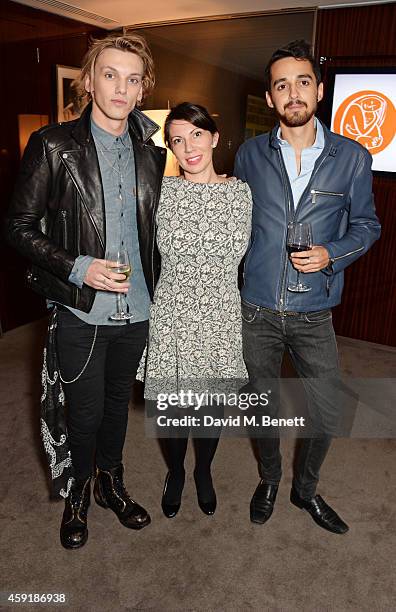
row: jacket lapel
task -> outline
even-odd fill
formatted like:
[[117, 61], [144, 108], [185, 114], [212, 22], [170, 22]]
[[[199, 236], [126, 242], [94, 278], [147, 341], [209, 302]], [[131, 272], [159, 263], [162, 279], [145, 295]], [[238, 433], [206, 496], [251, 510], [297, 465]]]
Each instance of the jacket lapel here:
[[76, 123], [72, 132], [72, 136], [76, 144], [72, 149], [58, 152], [62, 162], [66, 168], [80, 196], [80, 201], [94, 228], [104, 251], [106, 242], [104, 195], [97, 153], [90, 127], [92, 107], [92, 103], [89, 103]]
[[[76, 144], [76, 148], [59, 152], [60, 157], [70, 176], [80, 196], [81, 203], [90, 219], [104, 250], [106, 242], [104, 195], [97, 153], [90, 127], [92, 104], [88, 104], [74, 128], [72, 134]], [[142, 238], [142, 233], [150, 227], [156, 194], [159, 189], [166, 159], [165, 150], [146, 143], [160, 127], [140, 111], [136, 107], [129, 116], [129, 127], [134, 150], [137, 193], [137, 216], [140, 246], [144, 250], [149, 247]]]
[[62, 162], [66, 168], [80, 196], [80, 200], [85, 211], [89, 217], [104, 249], [106, 243], [104, 198], [103, 189], [96, 148], [91, 137], [84, 147], [77, 149], [59, 152]]
[[136, 135], [137, 139], [145, 143], [150, 140], [155, 133], [160, 129], [160, 126], [150, 119], [150, 118], [137, 108], [135, 108], [130, 114], [128, 118], [129, 127], [132, 132]]

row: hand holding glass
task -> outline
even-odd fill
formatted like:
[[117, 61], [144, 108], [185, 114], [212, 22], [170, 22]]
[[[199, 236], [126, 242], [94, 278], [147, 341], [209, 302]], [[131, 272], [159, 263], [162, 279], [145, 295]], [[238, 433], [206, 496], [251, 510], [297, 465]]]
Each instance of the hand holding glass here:
[[[287, 250], [289, 255], [294, 252], [303, 252], [312, 248], [312, 229], [310, 223], [291, 223], [288, 225], [287, 242]], [[312, 289], [300, 280], [300, 273], [297, 269], [297, 282], [289, 285], [288, 290], [292, 292], [307, 292]]]
[[[106, 267], [113, 272], [120, 274], [124, 274], [126, 278], [124, 279], [114, 281], [116, 282], [124, 282], [128, 279], [132, 272], [131, 264], [130, 263], [128, 253], [125, 249], [121, 249], [115, 250], [110, 250], [106, 252]], [[126, 301], [125, 295], [117, 291], [116, 296], [117, 312], [109, 316], [109, 319], [116, 321], [125, 321], [133, 318], [133, 314], [127, 312]]]

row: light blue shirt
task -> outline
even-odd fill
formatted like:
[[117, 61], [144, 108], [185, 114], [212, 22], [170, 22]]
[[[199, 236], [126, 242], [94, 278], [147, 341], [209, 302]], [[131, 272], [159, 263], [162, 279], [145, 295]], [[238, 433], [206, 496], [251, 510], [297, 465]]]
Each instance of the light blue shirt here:
[[317, 160], [324, 148], [324, 132], [321, 123], [315, 119], [316, 135], [315, 141], [312, 146], [303, 149], [301, 153], [301, 167], [300, 174], [297, 173], [297, 166], [295, 152], [292, 146], [285, 140], [281, 139], [281, 131], [279, 127], [277, 137], [280, 145], [283, 158], [293, 194], [294, 208], [296, 208], [301, 197], [310, 180], [316, 160]]
[[[136, 213], [136, 184], [135, 167], [132, 142], [127, 127], [122, 135], [116, 137], [100, 128], [91, 118], [91, 130], [97, 151], [104, 195], [106, 226], [106, 251], [126, 247], [132, 267], [129, 292], [126, 297], [129, 310], [134, 316], [132, 323], [148, 319], [149, 313], [150, 299], [145, 281], [141, 263]], [[97, 291], [91, 311], [87, 313], [80, 310], [68, 307], [70, 311], [87, 323], [94, 325], [122, 325], [126, 323], [109, 320], [109, 315], [116, 311], [116, 294], [108, 291]], [[81, 288], [88, 268], [94, 258], [88, 255], [76, 257], [75, 263], [68, 280]], [[121, 171], [124, 180], [119, 180]]]

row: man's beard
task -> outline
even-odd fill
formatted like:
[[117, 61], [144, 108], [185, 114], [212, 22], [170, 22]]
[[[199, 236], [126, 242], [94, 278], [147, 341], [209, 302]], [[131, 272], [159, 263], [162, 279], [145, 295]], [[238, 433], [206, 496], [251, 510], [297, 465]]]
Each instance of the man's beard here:
[[[288, 127], [298, 127], [306, 125], [315, 113], [317, 109], [317, 103], [311, 111], [303, 110], [288, 112], [287, 104], [283, 113], [276, 111], [278, 119], [282, 120], [282, 123]], [[305, 103], [299, 100], [297, 100], [292, 102], [296, 103], [304, 104], [306, 107]]]

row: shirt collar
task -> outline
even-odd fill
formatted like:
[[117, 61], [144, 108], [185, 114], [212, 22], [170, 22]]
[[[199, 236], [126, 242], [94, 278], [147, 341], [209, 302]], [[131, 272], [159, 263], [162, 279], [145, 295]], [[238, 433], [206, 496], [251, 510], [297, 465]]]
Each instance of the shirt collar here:
[[[321, 123], [315, 116], [314, 121], [314, 125], [316, 129], [316, 135], [315, 140], [313, 144], [309, 149], [324, 149], [324, 131]], [[281, 130], [280, 125], [277, 131], [277, 137], [278, 141], [281, 146], [291, 146], [286, 140], [281, 139]]]
[[121, 143], [125, 146], [130, 146], [130, 140], [128, 128], [128, 123], [123, 133], [118, 137], [111, 134], [96, 124], [91, 115], [91, 130], [93, 137], [98, 139], [100, 143], [101, 143], [108, 149], [112, 148], [117, 146], [117, 144]]

